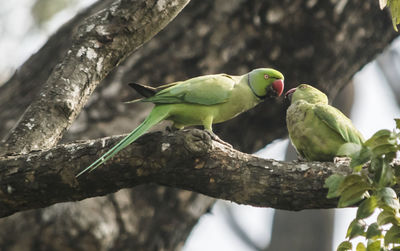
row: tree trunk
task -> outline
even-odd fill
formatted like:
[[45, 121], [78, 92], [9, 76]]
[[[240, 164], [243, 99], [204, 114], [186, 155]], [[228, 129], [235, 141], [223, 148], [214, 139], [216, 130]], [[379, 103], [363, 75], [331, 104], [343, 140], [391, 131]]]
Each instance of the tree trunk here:
[[[199, 75], [222, 72], [239, 75], [258, 67], [275, 67], [285, 74], [286, 89], [304, 82], [312, 84], [334, 97], [360, 68], [370, 61], [388, 45], [396, 35], [393, 31], [390, 18], [385, 11], [380, 11], [377, 1], [304, 1], [298, 0], [276, 1], [247, 0], [223, 1], [203, 1], [193, 1], [161, 32], [132, 55], [122, 53], [109, 62], [110, 66], [95, 78], [87, 78], [88, 91], [83, 95], [85, 99], [72, 106], [67, 102], [60, 106], [56, 103], [57, 116], [61, 106], [62, 116], [67, 115], [61, 130], [54, 130], [53, 138], [39, 147], [51, 148], [62, 135], [64, 143], [77, 139], [95, 138], [130, 131], [143, 119], [150, 107], [142, 104], [126, 105], [121, 102], [136, 97], [125, 84], [133, 81], [141, 83], [158, 85]], [[0, 249], [11, 250], [175, 250], [181, 247], [190, 230], [198, 219], [212, 204], [214, 200], [195, 193], [151, 185], [145, 185], [129, 190], [123, 190], [115, 194], [74, 203], [63, 203], [44, 209], [20, 213], [0, 220]], [[4, 152], [24, 150], [20, 143], [10, 144], [10, 142], [24, 142], [25, 132], [10, 131], [19, 117], [23, 116], [22, 122], [29, 123], [30, 118], [24, 110], [40, 96], [42, 88], [56, 82], [48, 80], [58, 62], [65, 62], [70, 49], [76, 54], [80, 48], [73, 47], [77, 33], [76, 26], [92, 21], [83, 19], [106, 7], [110, 9], [110, 1], [105, 0], [78, 16], [59, 30], [37, 54], [31, 57], [9, 81], [0, 87], [0, 136], [7, 136], [9, 144]], [[251, 153], [275, 139], [286, 136], [284, 99], [266, 102], [239, 117], [215, 127], [215, 133], [239, 150]], [[100, 79], [100, 84], [68, 132], [64, 133]], [[33, 149], [38, 135], [27, 141], [30, 145], [25, 151]], [[84, 62], [95, 71], [99, 60]], [[132, 30], [117, 29], [115, 35], [125, 34]], [[110, 72], [120, 61], [119, 67]], [[157, 1], [155, 7], [165, 1]], [[108, 39], [105, 35], [103, 42], [107, 43]], [[95, 19], [93, 25], [99, 25]], [[137, 22], [146, 21], [140, 18]], [[16, 128], [24, 124], [19, 123]]]
[[302, 251], [311, 250], [328, 251], [332, 250], [332, 241], [333, 229], [332, 225], [334, 217], [334, 213], [333, 210], [308, 210], [295, 213], [281, 210], [275, 210], [271, 241], [269, 247], [265, 250], [270, 251], [278, 250], [281, 251], [286, 251], [297, 250]]

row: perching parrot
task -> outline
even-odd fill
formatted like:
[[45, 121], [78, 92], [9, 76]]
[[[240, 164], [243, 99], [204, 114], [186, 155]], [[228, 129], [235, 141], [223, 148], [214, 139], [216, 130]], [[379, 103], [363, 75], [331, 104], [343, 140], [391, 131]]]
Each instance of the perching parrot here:
[[310, 85], [302, 84], [295, 88], [291, 89], [286, 92], [285, 96], [291, 99], [291, 104], [288, 109], [286, 118], [289, 135], [290, 140], [300, 156], [310, 161], [332, 161], [337, 156], [337, 152], [342, 145], [349, 142], [358, 144], [362, 144], [364, 140], [360, 132], [355, 128], [350, 119], [337, 109], [329, 105], [327, 96], [322, 92]]
[[133, 142], [153, 126], [164, 120], [171, 120], [174, 127], [180, 129], [187, 126], [198, 125], [203, 125], [206, 130], [212, 131], [212, 124], [226, 121], [235, 117], [241, 113], [252, 108], [262, 101], [268, 96], [280, 96], [284, 88], [284, 76], [279, 71], [268, 68], [259, 68], [241, 76], [233, 76], [226, 74], [207, 75], [165, 85], [160, 88], [154, 88], [137, 84], [131, 84], [131, 86], [146, 98], [133, 101], [151, 102], [156, 104], [146, 119], [134, 130], [102, 156], [78, 174], [77, 177], [89, 170], [93, 170]]

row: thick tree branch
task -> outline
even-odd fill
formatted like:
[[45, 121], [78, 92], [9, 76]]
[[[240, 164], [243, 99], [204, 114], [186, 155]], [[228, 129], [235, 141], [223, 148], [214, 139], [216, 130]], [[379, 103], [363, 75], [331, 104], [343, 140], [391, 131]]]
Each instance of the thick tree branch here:
[[[126, 108], [119, 103], [132, 97], [132, 92], [126, 91], [126, 83], [130, 81], [159, 84], [201, 75], [222, 72], [234, 74], [242, 74], [253, 68], [263, 66], [276, 67], [285, 74], [287, 88], [293, 87], [301, 82], [309, 83], [323, 90], [332, 98], [361, 67], [371, 61], [379, 53], [398, 35], [393, 31], [389, 13], [380, 9], [377, 1], [358, 1], [345, 2], [315, 1], [311, 3], [300, 1], [192, 1], [178, 17], [148, 43], [126, 60], [112, 75], [108, 77], [92, 96], [92, 100], [78, 122], [80, 130], [71, 130], [66, 139], [98, 138], [127, 131], [132, 127], [119, 125], [132, 123], [132, 119], [139, 117], [137, 109]], [[216, 126], [215, 130], [220, 137], [234, 145], [238, 149], [247, 152], [254, 152], [273, 140], [285, 136], [284, 117], [285, 108], [279, 103], [267, 102], [231, 121]], [[25, 109], [32, 99], [28, 94], [44, 81], [30, 75], [35, 70], [40, 69], [39, 73], [46, 75], [54, 65], [48, 64], [61, 51], [66, 51], [64, 40], [71, 40], [72, 35], [60, 32], [57, 37], [58, 43], [49, 43], [37, 54], [51, 55], [50, 60], [44, 60], [45, 56], [32, 58], [17, 73], [17, 79], [23, 83], [7, 91], [0, 87], [0, 107], [2, 111], [0, 115], [0, 135], [5, 135], [22, 113], [21, 104]], [[75, 30], [76, 22], [70, 22], [63, 30]], [[247, 124], [248, 130], [242, 131], [242, 124]]]
[[1, 148], [0, 152], [20, 152], [24, 153], [34, 150], [47, 149], [55, 145], [62, 136], [64, 131], [69, 127], [79, 113], [98, 83], [103, 79], [128, 55], [151, 38], [167, 25], [181, 10], [190, 0], [167, 1], [147, 0], [136, 1], [132, 0], [120, 0], [115, 2], [107, 8], [87, 18], [78, 28], [71, 46], [62, 62], [55, 67], [37, 98], [27, 109], [19, 122]]
[[103, 195], [114, 192], [122, 188], [132, 187], [142, 184], [153, 183], [195, 191], [214, 197], [233, 201], [242, 204], [291, 210], [298, 210], [314, 208], [334, 208], [337, 201], [326, 199], [326, 189], [323, 188], [324, 180], [333, 173], [349, 173], [347, 165], [337, 165], [333, 163], [305, 162], [283, 162], [264, 159], [240, 152], [224, 144], [205, 131], [194, 129], [171, 133], [154, 133], [146, 135], [95, 171], [77, 179], [74, 174], [88, 165], [101, 154], [97, 149], [101, 148], [105, 150], [121, 139], [121, 136], [101, 139], [93, 141], [63, 145], [50, 150], [30, 153], [25, 155], [0, 157], [0, 216], [6, 216], [18, 211], [47, 206], [58, 202], [80, 200], [90, 197]]
[[[304, 81], [319, 87], [332, 97], [347, 82], [354, 73], [373, 58], [396, 36], [391, 27], [390, 19], [378, 7], [378, 3], [374, 1], [347, 1], [344, 9], [342, 1], [254, 1], [194, 1], [162, 32], [139, 50], [107, 78], [93, 96], [92, 100], [78, 122], [80, 131], [70, 130], [67, 140], [93, 138], [120, 133], [133, 129], [132, 120], [141, 121], [141, 108], [121, 105], [121, 101], [131, 94], [121, 87], [127, 82], [132, 80], [144, 83], [164, 83], [204, 74], [222, 72], [241, 74], [252, 68], [263, 66], [276, 67], [285, 73], [287, 87]], [[201, 213], [189, 219], [183, 215], [192, 215], [190, 211], [202, 204], [210, 205], [212, 200], [194, 193], [155, 186], [139, 186], [129, 192], [124, 190], [106, 197], [96, 198], [78, 203], [63, 203], [41, 210], [32, 210], [1, 219], [0, 243], [8, 248], [24, 246], [20, 241], [26, 242], [25, 249], [54, 249], [61, 250], [70, 248], [86, 250], [118, 249], [139, 250], [176, 250], [181, 244], [189, 230]], [[73, 36], [68, 34], [69, 40], [57, 35], [52, 49], [46, 46], [19, 71], [21, 85], [10, 84], [7, 93], [0, 87], [0, 134], [4, 135], [20, 116], [36, 94], [35, 86], [42, 86], [55, 64], [68, 49]], [[252, 152], [274, 139], [286, 134], [284, 123], [284, 105], [268, 103], [261, 106], [229, 122], [216, 126], [217, 134], [244, 151]], [[114, 214], [104, 206], [111, 201], [116, 205]], [[29, 74], [37, 70], [41, 76], [33, 79]], [[92, 161], [101, 154], [92, 149]], [[74, 31], [78, 25], [70, 23], [68, 31]], [[87, 178], [99, 179], [96, 172]], [[48, 200], [39, 193], [38, 200]], [[10, 186], [9, 190], [16, 195], [16, 189]], [[195, 201], [200, 197], [208, 203]], [[107, 232], [99, 235], [99, 228]], [[180, 199], [189, 197], [185, 204]], [[108, 231], [116, 228], [121, 231]], [[107, 202], [106, 198], [115, 198]]]
[[101, 10], [106, 8], [115, 0], [99, 0], [85, 10], [81, 12], [65, 24], [50, 37], [46, 43], [21, 66], [7, 82], [0, 86], [0, 122], [0, 138], [7, 134], [12, 126], [16, 124], [17, 120], [31, 103], [37, 95], [44, 83], [45, 83], [56, 64], [61, 60], [71, 46], [73, 35], [76, 28], [81, 25], [86, 16], [88, 17]]

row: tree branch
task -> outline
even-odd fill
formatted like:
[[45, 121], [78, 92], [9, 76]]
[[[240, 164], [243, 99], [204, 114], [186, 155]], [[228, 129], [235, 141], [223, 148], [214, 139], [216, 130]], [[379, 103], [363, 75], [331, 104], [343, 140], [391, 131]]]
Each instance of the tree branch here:
[[37, 95], [44, 83], [48, 78], [56, 64], [62, 59], [71, 46], [72, 40], [76, 27], [80, 26], [85, 18], [108, 7], [114, 0], [99, 0], [85, 10], [78, 14], [66, 23], [51, 36], [46, 43], [21, 66], [7, 82], [0, 86], [0, 122], [0, 138], [3, 138], [10, 130], [12, 126], [16, 124], [17, 120], [31, 103]]
[[[298, 210], [314, 208], [334, 208], [337, 201], [326, 199], [326, 189], [323, 188], [324, 180], [333, 173], [350, 173], [348, 167], [342, 164], [311, 162], [283, 162], [259, 158], [253, 155], [242, 153], [214, 139], [209, 133], [196, 129], [192, 129], [169, 133], [158, 132], [145, 135], [105, 164], [87, 175], [76, 179], [75, 174], [88, 165], [123, 137], [121, 136], [100, 139], [93, 141], [63, 145], [50, 150], [35, 152], [24, 155], [0, 157], [0, 216], [3, 217], [22, 210], [45, 207], [58, 202], [81, 200], [86, 198], [108, 194], [123, 188], [133, 187], [142, 184], [153, 183], [195, 191], [210, 196], [233, 201], [242, 204], [291, 210]], [[101, 147], [103, 152], [97, 152]]]
[[99, 82], [103, 79], [128, 55], [151, 38], [168, 24], [190, 0], [167, 1], [145, 0], [138, 1], [130, 0], [116, 1], [107, 8], [87, 18], [79, 27], [65, 58], [53, 70], [38, 97], [28, 108], [17, 125], [11, 133], [0, 150], [7, 153], [16, 152], [26, 153], [33, 150], [48, 149], [56, 144], [62, 136], [64, 131], [68, 128], [77, 116]]
[[[350, 78], [354, 73], [378, 54], [395, 36], [385, 12], [379, 10], [376, 2], [349, 1], [341, 13], [334, 7], [343, 3], [317, 1], [310, 5], [300, 1], [200, 1], [192, 1], [191, 5], [166, 29], [131, 57], [103, 82], [103, 88], [97, 88], [96, 95], [92, 95], [92, 102], [82, 117], [84, 128], [80, 133], [70, 133], [72, 139], [93, 138], [122, 132], [132, 128], [132, 117], [140, 121], [137, 109], [120, 105], [120, 100], [126, 100], [129, 92], [121, 91], [122, 84], [132, 80], [144, 83], [164, 83], [204, 74], [222, 72], [241, 74], [252, 68], [264, 66], [275, 67], [284, 72], [288, 87], [304, 81], [314, 84], [332, 97]], [[2, 219], [0, 238], [3, 246], [21, 246], [21, 236], [26, 244], [25, 249], [50, 246], [54, 249], [66, 249], [79, 246], [83, 250], [97, 250], [101, 247], [115, 249], [154, 250], [176, 250], [181, 244], [189, 230], [204, 210], [193, 217], [191, 211], [206, 203], [192, 199], [202, 197], [210, 205], [212, 200], [189, 192], [155, 186], [139, 186], [129, 192], [125, 190], [110, 196], [85, 200], [79, 203], [58, 204], [48, 209], [29, 211]], [[217, 134], [244, 151], [251, 152], [263, 146], [271, 140], [286, 134], [284, 123], [284, 107], [280, 104], [266, 103], [232, 121], [216, 126]], [[24, 110], [31, 101], [32, 89], [44, 82], [36, 79], [46, 79], [54, 65], [41, 67], [38, 60], [32, 58], [25, 68], [20, 70], [19, 75], [28, 76], [20, 80], [22, 85], [10, 85], [9, 92], [0, 91], [0, 105], [2, 112], [0, 118], [0, 130], [6, 131], [21, 114], [20, 104], [24, 103]], [[59, 200], [50, 203], [44, 187], [38, 193], [39, 183], [48, 184], [48, 191], [59, 185], [60, 175], [50, 176], [59, 178], [51, 183], [47, 178], [42, 181], [35, 178], [34, 186], [18, 192], [14, 186], [0, 185], [0, 201], [7, 197], [12, 202], [9, 213], [30, 207], [16, 203], [17, 199], [1, 192], [10, 192], [15, 196], [24, 191], [36, 193], [35, 207], [43, 207]], [[65, 39], [61, 36], [56, 36], [55, 50], [42, 49], [51, 57], [46, 62], [54, 61], [56, 54], [64, 55]], [[105, 179], [100, 173], [104, 167], [86, 177], [94, 180], [90, 183], [85, 177], [77, 181], [88, 185], [95, 184], [91, 189], [102, 187], [99, 183]], [[119, 204], [114, 213], [105, 207], [106, 197], [115, 197]], [[44, 78], [33, 79], [29, 76], [33, 65]], [[80, 199], [89, 195], [73, 198], [60, 190], [64, 200]], [[100, 155], [95, 148], [91, 148], [91, 162]], [[22, 159], [20, 165], [12, 166], [15, 171], [22, 165], [26, 165]], [[366, 16], [366, 12], [374, 18], [347, 18]], [[108, 169], [120, 170], [110, 162]], [[186, 166], [191, 172], [196, 171], [190, 163]], [[270, 20], [270, 16], [280, 17], [279, 21]], [[26, 96], [18, 94], [29, 92], [29, 103]], [[90, 161], [80, 164], [82, 170]], [[76, 174], [78, 166], [71, 167]], [[77, 26], [71, 24], [71, 30], [75, 30]], [[183, 178], [196, 181], [195, 177]], [[104, 147], [97, 142], [98, 149]], [[221, 172], [232, 172], [215, 168]], [[187, 199], [185, 203], [180, 202], [182, 198]], [[50, 170], [43, 169], [43, 175]], [[160, 190], [166, 191], [160, 197]], [[190, 221], [185, 215], [192, 215]], [[70, 45], [72, 35], [68, 35]], [[110, 231], [117, 226], [118, 231]], [[40, 236], [31, 234], [41, 232]], [[297, 41], [296, 46], [290, 41]], [[247, 129], [244, 133], [243, 124]]]

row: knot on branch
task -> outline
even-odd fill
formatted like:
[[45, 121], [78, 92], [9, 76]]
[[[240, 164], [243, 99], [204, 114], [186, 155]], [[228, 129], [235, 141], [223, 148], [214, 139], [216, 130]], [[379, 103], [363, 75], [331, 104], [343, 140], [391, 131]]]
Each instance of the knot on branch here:
[[74, 111], [75, 106], [71, 100], [57, 100], [59, 101], [55, 103], [54, 106], [57, 111], [68, 120], [71, 115]]

